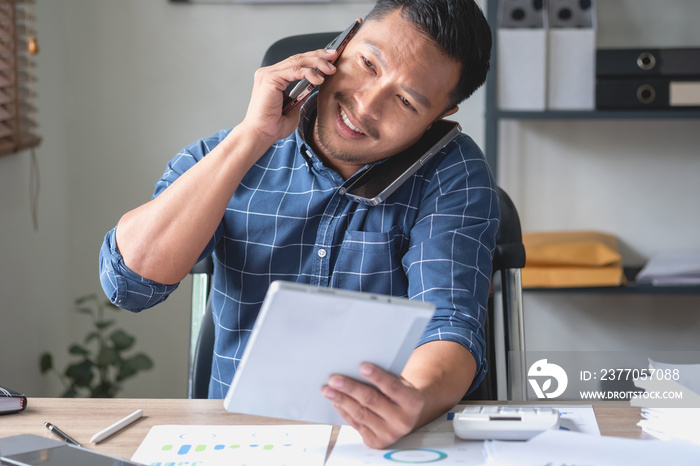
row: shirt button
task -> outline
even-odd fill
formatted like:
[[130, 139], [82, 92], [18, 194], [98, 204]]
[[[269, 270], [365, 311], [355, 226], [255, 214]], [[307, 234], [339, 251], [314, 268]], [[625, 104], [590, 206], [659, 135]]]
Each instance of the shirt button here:
[[327, 254], [327, 253], [326, 249], [320, 248], [317, 253], [320, 258], [325, 258]]

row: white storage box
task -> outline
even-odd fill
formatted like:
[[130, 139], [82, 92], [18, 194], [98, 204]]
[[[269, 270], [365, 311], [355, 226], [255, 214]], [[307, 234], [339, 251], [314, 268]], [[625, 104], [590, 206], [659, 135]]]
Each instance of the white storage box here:
[[547, 48], [546, 10], [541, 7], [541, 3], [530, 0], [500, 0], [497, 36], [497, 59], [498, 107], [502, 110], [541, 111], [546, 109]]
[[596, 42], [596, 17], [594, 0], [548, 0], [548, 7], [548, 73], [547, 84], [548, 88], [547, 107], [552, 110], [593, 110], [595, 106], [595, 64]]

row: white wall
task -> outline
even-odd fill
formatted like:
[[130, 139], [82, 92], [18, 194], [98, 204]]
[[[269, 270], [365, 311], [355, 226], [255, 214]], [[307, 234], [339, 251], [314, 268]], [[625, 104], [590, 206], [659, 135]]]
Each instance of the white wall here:
[[[41, 51], [37, 58], [39, 124], [43, 142], [37, 151], [40, 167], [39, 232], [32, 231], [28, 194], [29, 153], [0, 157], [0, 383], [36, 396], [57, 395], [62, 390], [53, 378], [39, 376], [38, 355], [47, 349], [55, 354], [62, 369], [68, 360], [67, 347], [86, 333], [87, 319], [72, 312], [74, 298], [101, 290], [97, 274], [97, 259], [102, 237], [126, 211], [148, 200], [166, 162], [184, 145], [239, 122], [245, 114], [254, 72], [269, 44], [286, 35], [344, 29], [352, 19], [366, 14], [372, 2], [335, 5], [181, 5], [162, 0], [38, 0], [36, 10]], [[125, 384], [124, 396], [163, 397], [185, 397], [190, 293], [191, 283], [187, 279], [167, 302], [137, 316], [125, 311], [115, 315], [120, 326], [137, 336], [137, 347], [155, 359], [155, 369]], [[483, 92], [478, 94], [457, 116], [479, 143], [482, 138]]]
[[[69, 287], [71, 270], [68, 243], [70, 228], [67, 175], [68, 169], [66, 122], [62, 117], [66, 111], [64, 51], [54, 45], [65, 42], [64, 15], [57, 2], [49, 2], [53, 21], [49, 22], [40, 21], [39, 27], [54, 40], [40, 42], [42, 50], [38, 74], [51, 70], [41, 77], [37, 90], [41, 95], [40, 132], [44, 139], [38, 155], [42, 175], [39, 208], [39, 231], [35, 232], [32, 227], [29, 190], [30, 158], [28, 153], [0, 157], [0, 293], [0, 384], [31, 394], [43, 393], [43, 385], [48, 384], [47, 390], [59, 390], [52, 380], [41, 378], [38, 368], [39, 353], [44, 350], [67, 347], [67, 337], [71, 331], [74, 317], [66, 312], [73, 298]], [[47, 95], [52, 96], [50, 101], [42, 99]]]

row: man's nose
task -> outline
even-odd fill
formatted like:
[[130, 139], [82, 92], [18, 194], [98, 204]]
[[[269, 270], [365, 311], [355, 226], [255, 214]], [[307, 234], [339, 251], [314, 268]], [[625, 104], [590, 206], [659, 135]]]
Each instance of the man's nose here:
[[382, 86], [375, 83], [371, 84], [368, 84], [360, 88], [354, 93], [355, 105], [358, 117], [369, 120], [379, 120], [381, 116], [386, 96], [386, 89]]

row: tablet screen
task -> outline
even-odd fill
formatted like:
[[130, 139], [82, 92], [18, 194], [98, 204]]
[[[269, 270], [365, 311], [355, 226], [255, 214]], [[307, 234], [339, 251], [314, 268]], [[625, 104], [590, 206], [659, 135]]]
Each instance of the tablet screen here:
[[62, 445], [51, 448], [46, 448], [18, 454], [2, 457], [2, 464], [17, 466], [33, 466], [37, 465], [48, 466], [64, 466], [68, 465], [75, 466], [142, 466], [140, 464], [105, 455], [91, 450], [67, 445]]

